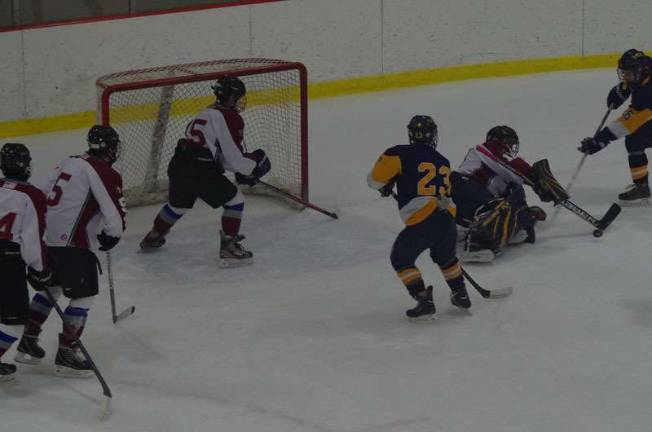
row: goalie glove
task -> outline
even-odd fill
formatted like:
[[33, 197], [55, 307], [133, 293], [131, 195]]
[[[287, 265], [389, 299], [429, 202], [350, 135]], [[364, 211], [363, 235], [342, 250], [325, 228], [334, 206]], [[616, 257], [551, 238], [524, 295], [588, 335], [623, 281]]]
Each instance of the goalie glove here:
[[543, 202], [553, 202], [557, 204], [561, 201], [569, 199], [570, 197], [563, 187], [558, 182], [554, 177], [550, 170], [548, 159], [544, 159], [534, 163], [531, 176], [532, 186], [535, 192]]

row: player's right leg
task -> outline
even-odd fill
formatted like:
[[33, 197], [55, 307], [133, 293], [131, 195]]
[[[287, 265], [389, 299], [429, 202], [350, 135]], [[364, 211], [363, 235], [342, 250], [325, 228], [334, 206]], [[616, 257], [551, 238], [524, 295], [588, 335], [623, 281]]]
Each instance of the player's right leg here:
[[421, 224], [414, 226], [409, 226], [400, 232], [393, 245], [390, 257], [391, 263], [399, 278], [403, 283], [411, 297], [417, 301], [417, 305], [413, 308], [406, 310], [406, 315], [410, 318], [431, 318], [436, 310], [434, 303], [432, 292], [432, 286], [426, 287], [421, 274], [415, 263], [417, 258], [428, 246], [428, 241], [421, 229]]
[[165, 238], [174, 224], [180, 220], [186, 212], [193, 207], [197, 197], [197, 194], [193, 186], [193, 173], [191, 169], [192, 161], [175, 154], [172, 159], [168, 167], [169, 186], [168, 193], [168, 202], [161, 209], [155, 219], [152, 228], [143, 239], [140, 244], [141, 250], [146, 251], [157, 249], [163, 246], [166, 242]]
[[451, 291], [450, 301], [453, 305], [466, 310], [472, 306], [465, 285], [459, 261], [456, 256], [456, 231], [454, 221], [447, 212], [437, 212], [427, 220], [430, 228], [432, 241], [430, 248], [430, 255], [433, 261], [438, 264], [443, 275]]
[[4, 240], [0, 240], [0, 275], [2, 275], [2, 289], [0, 289], [0, 383], [10, 381], [15, 377], [16, 366], [2, 361], [3, 356], [18, 338], [27, 319], [29, 299], [26, 281], [26, 271], [25, 264], [21, 258], [18, 244]]
[[76, 343], [84, 330], [89, 311], [98, 292], [98, 276], [97, 259], [92, 250], [64, 247], [62, 248], [51, 248], [51, 255], [57, 269], [58, 278], [62, 284], [63, 294], [71, 301], [64, 311], [64, 321], [62, 325], [62, 331], [59, 335], [59, 345], [55, 360], [55, 373], [60, 376], [69, 377], [89, 377], [93, 375], [92, 366], [79, 349]]
[[651, 194], [649, 186], [648, 161], [645, 151], [646, 148], [652, 146], [652, 121], [650, 121], [634, 133], [625, 138], [625, 143], [628, 154], [628, 161], [633, 183], [622, 193], [618, 196], [621, 203], [626, 206], [649, 205]]

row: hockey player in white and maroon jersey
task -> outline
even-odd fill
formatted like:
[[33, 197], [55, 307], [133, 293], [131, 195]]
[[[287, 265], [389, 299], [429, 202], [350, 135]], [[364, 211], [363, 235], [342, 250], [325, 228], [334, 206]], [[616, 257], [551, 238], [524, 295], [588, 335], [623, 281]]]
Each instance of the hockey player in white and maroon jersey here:
[[[98, 270], [99, 262], [93, 250], [99, 244], [99, 250], [108, 251], [118, 243], [125, 228], [125, 212], [122, 195], [122, 177], [111, 166], [117, 160], [120, 144], [118, 134], [109, 126], [93, 126], [88, 133], [89, 150], [85, 154], [65, 158], [54, 171], [47, 186], [47, 220], [46, 241], [53, 271], [53, 285], [50, 291], [56, 300], [62, 293], [71, 300], [64, 312], [64, 322], [62, 331], [59, 335], [59, 348], [55, 359], [56, 373], [63, 376], [92, 376], [91, 366], [74, 344], [83, 331], [89, 310], [98, 291]], [[31, 302], [28, 322], [17, 350], [16, 361], [29, 364], [38, 364], [46, 353], [38, 344], [38, 338], [43, 324], [49, 315], [53, 306], [47, 296], [37, 293]]]
[[22, 143], [6, 143], [0, 151], [0, 167], [5, 177], [0, 180], [0, 273], [2, 280], [0, 287], [0, 382], [8, 381], [14, 378], [16, 366], [12, 364], [2, 363], [1, 359], [4, 354], [18, 338], [23, 327], [27, 323], [29, 304], [27, 281], [37, 289], [42, 289], [50, 280], [51, 274], [47, 267], [43, 238], [45, 227], [45, 214], [46, 210], [45, 197], [42, 191], [27, 182], [31, 173], [31, 159], [29, 151]]
[[184, 138], [179, 140], [173, 157], [168, 167], [169, 187], [169, 198], [156, 217], [152, 229], [139, 244], [144, 251], [159, 248], [165, 243], [165, 237], [173, 226], [194, 204], [198, 197], [214, 208], [223, 207], [220, 236], [220, 251], [221, 265], [225, 267], [246, 265], [252, 262], [253, 254], [245, 249], [239, 242], [245, 238], [239, 232], [244, 206], [244, 196], [237, 186], [224, 175], [225, 170], [235, 172], [236, 183], [253, 185], [270, 170], [271, 164], [264, 151], [260, 149], [248, 153], [243, 150], [244, 121], [239, 112], [244, 109], [246, 91], [244, 83], [236, 77], [221, 77], [213, 87], [216, 98], [215, 103], [202, 111], [187, 125]]
[[[502, 125], [491, 128], [487, 134], [486, 141], [470, 150], [457, 170], [451, 174], [452, 196], [457, 209], [456, 222], [463, 227], [469, 228], [465, 251], [459, 254], [464, 261], [489, 261], [508, 244], [523, 242], [535, 243], [534, 225], [538, 221], [545, 220], [546, 214], [540, 207], [529, 207], [526, 202], [523, 188], [524, 178], [536, 180], [537, 174], [531, 165], [518, 155], [519, 141], [517, 134], [511, 127]], [[552, 201], [550, 193], [535, 185], [534, 190], [543, 201]]]

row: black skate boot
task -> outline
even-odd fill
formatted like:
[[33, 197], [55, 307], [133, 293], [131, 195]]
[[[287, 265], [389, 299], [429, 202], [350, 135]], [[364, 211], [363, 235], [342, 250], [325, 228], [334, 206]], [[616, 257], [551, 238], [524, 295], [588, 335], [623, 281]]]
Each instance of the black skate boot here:
[[415, 300], [417, 300], [417, 306], [413, 308], [406, 311], [406, 315], [410, 318], [414, 319], [418, 318], [423, 319], [432, 319], [433, 315], [435, 314], [436, 310], [433, 300], [432, 292], [434, 287], [428, 286], [425, 290], [415, 296]]
[[19, 363], [34, 365], [40, 364], [45, 355], [45, 351], [38, 345], [38, 336], [23, 335], [17, 348], [17, 353], [14, 360]]
[[220, 253], [221, 267], [237, 267], [249, 265], [253, 263], [253, 253], [245, 249], [239, 242], [246, 238], [242, 235], [230, 236], [221, 231], [220, 232]]
[[453, 305], [459, 308], [465, 309], [469, 309], [471, 306], [471, 302], [465, 287], [463, 286], [456, 289], [451, 289], [451, 293], [450, 298]]
[[60, 344], [55, 360], [55, 374], [64, 377], [72, 377], [87, 378], [93, 375], [92, 367], [74, 342], [73, 345], [69, 347]]
[[15, 377], [17, 369], [15, 365], [11, 364], [5, 363], [0, 362], [0, 383], [12, 381]]
[[151, 230], [140, 243], [141, 250], [145, 251], [149, 251], [160, 248], [164, 245], [166, 241], [165, 237], [156, 231]]
[[649, 201], [651, 195], [649, 185], [648, 183], [634, 183], [627, 188], [624, 192], [618, 195], [618, 197], [622, 205], [627, 206], [648, 206], [650, 203], [650, 199]]

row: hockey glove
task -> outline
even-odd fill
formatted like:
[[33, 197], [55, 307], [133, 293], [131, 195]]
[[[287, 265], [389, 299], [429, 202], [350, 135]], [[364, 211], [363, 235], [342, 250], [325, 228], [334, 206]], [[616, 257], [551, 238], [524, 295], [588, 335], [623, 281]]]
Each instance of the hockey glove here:
[[42, 271], [38, 271], [31, 267], [28, 267], [27, 280], [32, 287], [37, 291], [43, 291], [50, 283], [52, 279], [52, 274], [49, 269], [45, 269]]
[[393, 181], [380, 188], [379, 191], [381, 197], [388, 197], [392, 195], [394, 187], [394, 183]]
[[586, 154], [591, 155], [598, 152], [603, 149], [608, 145], [608, 142], [603, 142], [599, 141], [595, 138], [591, 137], [587, 137], [582, 139], [580, 147], [577, 147], [579, 151]]
[[255, 161], [256, 165], [252, 172], [250, 176], [259, 179], [269, 172], [271, 169], [271, 163], [265, 153], [262, 149], [258, 149], [253, 152], [245, 154], [245, 156]]
[[116, 246], [120, 242], [120, 237], [115, 237], [109, 235], [102, 231], [97, 237], [100, 244], [99, 250], [106, 252], [110, 250]]
[[252, 176], [248, 176], [237, 172], [235, 174], [235, 178], [237, 183], [242, 185], [253, 186], [258, 183], [258, 178]]
[[622, 82], [612, 88], [609, 93], [607, 99], [607, 107], [612, 109], [616, 109], [620, 107], [630, 95], [631, 93], [630, 89], [627, 87], [625, 83]]

